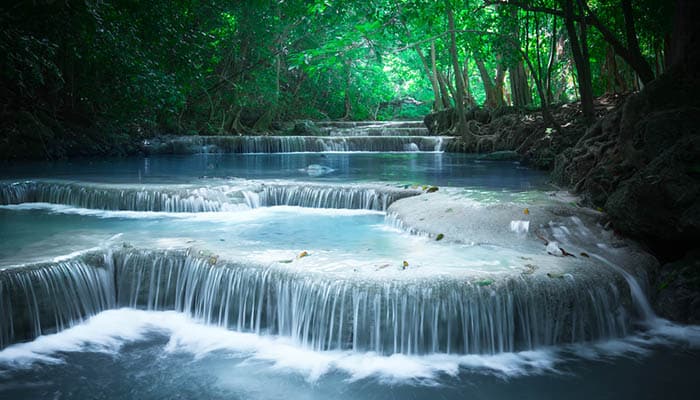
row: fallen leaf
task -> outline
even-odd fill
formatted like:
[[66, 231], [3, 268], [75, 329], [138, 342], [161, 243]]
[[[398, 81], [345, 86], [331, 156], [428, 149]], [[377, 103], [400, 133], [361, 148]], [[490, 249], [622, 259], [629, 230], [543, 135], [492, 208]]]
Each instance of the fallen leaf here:
[[444, 234], [440, 233], [439, 233], [436, 238], [436, 241], [439, 241], [443, 239], [444, 238]]
[[404, 260], [402, 263], [402, 269], [406, 269], [409, 265], [409, 263], [408, 262]]
[[309, 253], [306, 251], [302, 251], [297, 257], [297, 259], [300, 259], [304, 257], [309, 256]]
[[435, 192], [439, 190], [439, 188], [435, 186], [433, 186], [429, 187], [426, 191], [426, 193], [431, 193]]
[[573, 257], [575, 258], [577, 257], [573, 254], [568, 252], [564, 249], [560, 247], [559, 248], [559, 249], [562, 253], [562, 255], [567, 256]]
[[589, 258], [590, 257], [587, 253], [583, 252], [582, 252], [579, 254], [583, 257]]
[[525, 208], [523, 211], [523, 212], [525, 215], [529, 215], [529, 213], [530, 213], [528, 208]]

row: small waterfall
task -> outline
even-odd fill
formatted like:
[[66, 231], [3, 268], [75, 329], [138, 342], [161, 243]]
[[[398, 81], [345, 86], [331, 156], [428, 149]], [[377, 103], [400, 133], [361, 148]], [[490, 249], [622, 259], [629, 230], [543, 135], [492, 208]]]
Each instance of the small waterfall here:
[[590, 256], [591, 256], [607, 265], [622, 276], [629, 286], [631, 296], [638, 313], [644, 322], [651, 322], [658, 319], [651, 306], [644, 292], [637, 279], [631, 274], [621, 267], [616, 265], [603, 257], [599, 255], [591, 253]]
[[443, 151], [443, 142], [451, 138], [428, 136], [197, 136], [193, 137], [170, 137], [161, 142], [147, 142], [145, 149], [148, 154], [193, 154], [205, 152], [210, 153], [286, 153], [309, 152], [406, 152], [409, 145], [414, 152], [413, 143], [418, 151], [426, 152]]
[[279, 267], [226, 262], [215, 257], [197, 256], [186, 250], [156, 251], [121, 248], [105, 254], [92, 253], [64, 262], [46, 263], [0, 271], [0, 347], [66, 328], [88, 316], [112, 307], [130, 307], [154, 310], [178, 310], [206, 323], [258, 334], [288, 336], [301, 345], [315, 350], [348, 349], [386, 354], [425, 354], [432, 353], [487, 354], [534, 349], [543, 346], [620, 337], [629, 331], [631, 319], [625, 309], [627, 294], [617, 288], [625, 286], [613, 272], [595, 278], [559, 279], [530, 279], [514, 276], [482, 283], [442, 277], [429, 280], [340, 278]]
[[0, 204], [14, 204], [28, 202], [39, 202], [68, 205], [84, 208], [106, 210], [151, 211], [176, 212], [197, 212], [220, 211], [226, 210], [231, 201], [223, 191], [211, 189], [174, 190], [168, 189], [121, 188], [86, 184], [55, 183], [26, 181], [18, 183], [6, 184], [0, 184]]
[[417, 354], [436, 353], [485, 354], [533, 349], [542, 346], [619, 337], [627, 334], [630, 324], [615, 278], [606, 276], [608, 283], [565, 279], [544, 281], [515, 277], [498, 281], [486, 286], [455, 279], [437, 279], [430, 281], [333, 279], [274, 267], [226, 263], [213, 258], [193, 256], [183, 251], [155, 252], [142, 251], [116, 254], [118, 305], [153, 310], [175, 310], [186, 313], [203, 322], [241, 331], [288, 336], [301, 345], [315, 350], [348, 349], [386, 354]]
[[114, 272], [110, 257], [100, 253], [91, 253], [69, 261], [46, 263], [0, 270], [0, 349], [16, 342], [34, 339], [40, 335], [63, 330], [81, 321], [85, 318], [114, 307], [115, 303], [114, 282]]
[[388, 186], [372, 186], [364, 185], [360, 187], [352, 186], [303, 184], [271, 185], [261, 185], [258, 190], [244, 192], [247, 205], [252, 208], [283, 205], [297, 206], [315, 208], [356, 209], [363, 209], [385, 211], [391, 203], [402, 198], [418, 195], [422, 192], [417, 190], [401, 189]]
[[429, 132], [422, 121], [320, 121], [315, 124], [328, 136], [427, 136]]

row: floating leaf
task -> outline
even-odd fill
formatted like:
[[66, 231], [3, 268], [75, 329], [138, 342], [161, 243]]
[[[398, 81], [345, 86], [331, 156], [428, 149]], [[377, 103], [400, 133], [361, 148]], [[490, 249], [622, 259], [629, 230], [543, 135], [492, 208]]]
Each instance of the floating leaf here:
[[486, 279], [482, 280], [475, 282], [475, 284], [482, 287], [492, 285], [494, 281], [489, 279]]
[[300, 259], [304, 257], [309, 256], [309, 253], [306, 251], [302, 251], [297, 257], [297, 259]]
[[423, 185], [422, 184], [421, 189], [425, 191], [428, 187], [427, 185]]
[[409, 263], [408, 262], [404, 260], [402, 263], [402, 269], [406, 269], [409, 265]]
[[436, 186], [433, 186], [429, 187], [426, 191], [426, 193], [432, 193], [437, 191], [440, 189]]
[[218, 261], [218, 256], [211, 256], [208, 261], [210, 265], [215, 265]]
[[587, 253], [583, 252], [582, 252], [579, 254], [583, 257], [588, 258], [590, 257]]
[[568, 252], [563, 248], [559, 247], [559, 249], [564, 256], [568, 256], [576, 258], [577, 257], [573, 254]]
[[530, 213], [528, 208], [525, 208], [523, 211], [523, 212], [525, 215], [529, 215], [529, 213]]
[[444, 238], [444, 234], [440, 233], [436, 236], [436, 241], [439, 241], [443, 239]]

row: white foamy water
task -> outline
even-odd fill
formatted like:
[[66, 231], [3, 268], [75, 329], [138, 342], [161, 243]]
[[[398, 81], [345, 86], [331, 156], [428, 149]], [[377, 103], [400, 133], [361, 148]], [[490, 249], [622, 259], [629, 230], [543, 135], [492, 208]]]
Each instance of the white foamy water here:
[[217, 354], [226, 354], [245, 360], [258, 361], [272, 370], [301, 375], [307, 380], [313, 382], [332, 372], [344, 373], [350, 381], [373, 378], [390, 383], [412, 381], [430, 385], [439, 383], [440, 376], [454, 376], [463, 371], [468, 371], [507, 377], [537, 374], [558, 373], [561, 365], [576, 359], [605, 360], [616, 357], [643, 357], [653, 351], [655, 346], [682, 345], [695, 349], [700, 348], [700, 326], [679, 326], [666, 321], [651, 329], [625, 338], [603, 342], [543, 348], [539, 350], [491, 355], [459, 355], [437, 354], [414, 356], [397, 354], [385, 356], [370, 352], [336, 351], [313, 351], [298, 346], [289, 339], [237, 332], [200, 324], [180, 313], [144, 311], [126, 308], [105, 311], [91, 318], [84, 323], [56, 334], [42, 336], [31, 342], [12, 345], [0, 352], [0, 365], [9, 368], [31, 368], [37, 363], [63, 363], [62, 352], [94, 352], [117, 354], [126, 343], [144, 340], [155, 335], [164, 335], [169, 339], [163, 350], [167, 354], [188, 354], [198, 359]]
[[101, 218], [146, 219], [159, 219], [168, 218], [184, 220], [218, 222], [249, 221], [274, 217], [284, 214], [330, 216], [384, 215], [381, 211], [358, 209], [344, 209], [310, 208], [291, 206], [277, 206], [252, 209], [244, 205], [233, 205], [231, 210], [216, 212], [199, 212], [195, 213], [177, 212], [131, 211], [119, 211], [91, 209], [50, 203], [22, 203], [10, 205], [0, 205], [0, 209], [15, 210], [43, 210], [58, 214], [90, 216]]

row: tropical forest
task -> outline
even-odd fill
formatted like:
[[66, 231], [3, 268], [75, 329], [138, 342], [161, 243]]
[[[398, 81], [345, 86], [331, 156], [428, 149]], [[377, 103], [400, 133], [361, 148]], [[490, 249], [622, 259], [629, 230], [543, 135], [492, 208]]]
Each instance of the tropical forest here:
[[0, 5], [0, 398], [15, 399], [562, 399], [695, 399], [700, 353], [700, 33], [700, 1], [681, 0], [9, 0]]

